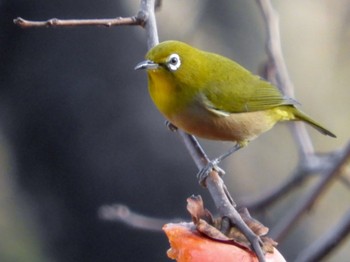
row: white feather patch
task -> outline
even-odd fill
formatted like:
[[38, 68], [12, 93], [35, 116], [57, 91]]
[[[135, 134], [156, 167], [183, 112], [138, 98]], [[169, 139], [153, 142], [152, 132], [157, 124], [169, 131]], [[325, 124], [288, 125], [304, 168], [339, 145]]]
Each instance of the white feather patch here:
[[231, 115], [231, 113], [224, 111], [221, 110], [216, 108], [215, 107], [209, 99], [203, 94], [201, 94], [200, 97], [206, 109], [211, 112], [218, 116], [225, 117], [227, 117]]

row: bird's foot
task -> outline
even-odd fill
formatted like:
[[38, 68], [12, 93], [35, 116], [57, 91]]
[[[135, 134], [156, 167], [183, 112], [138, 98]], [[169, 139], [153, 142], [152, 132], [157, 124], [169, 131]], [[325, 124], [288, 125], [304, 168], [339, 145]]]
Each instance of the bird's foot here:
[[225, 171], [217, 165], [221, 162], [217, 159], [215, 159], [211, 161], [203, 168], [197, 173], [197, 177], [201, 185], [205, 186], [205, 180], [208, 176], [211, 171], [214, 170], [219, 173], [220, 176], [223, 176], [225, 173]]

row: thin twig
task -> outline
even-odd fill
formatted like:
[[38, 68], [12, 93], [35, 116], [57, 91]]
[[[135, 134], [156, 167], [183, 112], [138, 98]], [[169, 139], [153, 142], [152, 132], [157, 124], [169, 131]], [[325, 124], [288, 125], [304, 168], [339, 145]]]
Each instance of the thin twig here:
[[344, 148], [340, 158], [335, 161], [333, 166], [330, 170], [326, 171], [324, 175], [320, 179], [308, 193], [303, 200], [298, 203], [295, 208], [291, 210], [289, 214], [285, 215], [281, 221], [271, 230], [271, 234], [277, 241], [285, 236], [285, 235], [289, 230], [298, 220], [304, 213], [306, 209], [307, 210], [311, 209], [315, 203], [317, 198], [330, 186], [330, 182], [334, 181], [334, 178], [341, 174], [343, 166], [349, 161], [350, 157], [350, 141], [345, 148]]
[[[108, 205], [100, 207], [98, 212], [100, 218], [109, 221], [115, 221], [122, 222], [132, 227], [139, 228], [139, 229], [157, 231], [161, 231], [164, 224], [169, 223], [169, 219], [162, 219], [149, 217], [144, 215], [138, 214], [129, 209], [127, 206], [119, 204], [115, 204], [113, 205]], [[174, 223], [180, 220], [173, 220]]]
[[319, 261], [323, 261], [324, 258], [336, 248], [340, 246], [341, 241], [344, 241], [350, 233], [350, 208], [338, 224], [336, 226], [331, 228], [328, 232], [312, 245], [305, 248], [297, 257], [296, 261], [300, 262]]
[[206, 166], [210, 161], [208, 157], [196, 138], [193, 136], [186, 133], [181, 130], [177, 130], [177, 132], [181, 138], [190, 154], [198, 169], [200, 170]]
[[36, 27], [64, 27], [87, 26], [101, 26], [108, 27], [126, 25], [142, 25], [143, 23], [142, 17], [138, 16], [127, 17], [123, 18], [123, 17], [112, 18], [108, 19], [62, 19], [54, 18], [44, 21], [33, 21], [24, 19], [20, 17], [13, 20], [15, 24], [23, 28]]

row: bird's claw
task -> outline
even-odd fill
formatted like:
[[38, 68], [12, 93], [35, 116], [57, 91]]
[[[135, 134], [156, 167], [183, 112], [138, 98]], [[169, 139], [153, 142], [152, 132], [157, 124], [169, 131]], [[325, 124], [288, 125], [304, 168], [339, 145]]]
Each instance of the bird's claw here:
[[169, 121], [167, 119], [165, 122], [166, 127], [170, 130], [170, 131], [175, 132], [177, 131], [177, 127]]
[[213, 160], [211, 161], [197, 173], [197, 179], [198, 179], [200, 184], [204, 186], [205, 186], [205, 180], [208, 176], [211, 171], [214, 170], [220, 174], [220, 176], [223, 176], [225, 173], [225, 171], [221, 168], [218, 166], [219, 162], [220, 161]]

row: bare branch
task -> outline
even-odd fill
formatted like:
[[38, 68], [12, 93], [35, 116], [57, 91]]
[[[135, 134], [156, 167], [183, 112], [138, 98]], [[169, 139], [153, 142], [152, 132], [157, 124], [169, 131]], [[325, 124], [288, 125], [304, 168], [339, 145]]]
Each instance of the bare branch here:
[[208, 157], [199, 143], [197, 139], [193, 136], [186, 133], [181, 130], [177, 130], [177, 131], [184, 143], [191, 156], [197, 167], [200, 170], [206, 166], [210, 161]]
[[87, 26], [100, 26], [109, 27], [116, 26], [129, 25], [133, 26], [136, 25], [145, 26], [147, 20], [147, 25], [146, 32], [151, 34], [147, 36], [148, 42], [148, 47], [150, 48], [159, 43], [158, 37], [155, 16], [154, 8], [160, 8], [161, 4], [161, 0], [141, 0], [140, 10], [136, 16], [126, 17], [121, 17], [106, 19], [62, 19], [54, 18], [44, 21], [33, 21], [24, 19], [20, 17], [13, 20], [14, 24], [15, 24], [23, 28], [36, 27], [64, 27]]
[[143, 21], [141, 16], [137, 15], [138, 16], [126, 17], [127, 18], [120, 17], [108, 19], [60, 19], [54, 18], [44, 21], [34, 21], [26, 20], [20, 17], [13, 20], [14, 24], [15, 24], [23, 28], [36, 27], [62, 27], [85, 26], [101, 26], [108, 27], [126, 25], [143, 25]]
[[268, 38], [267, 47], [269, 58], [275, 66], [277, 70], [277, 79], [279, 88], [281, 89], [283, 93], [290, 97], [294, 97], [294, 88], [289, 76], [285, 61], [283, 55], [281, 46], [281, 42], [279, 24], [278, 14], [274, 9], [270, 0], [257, 0], [262, 12], [266, 27], [267, 31]]
[[[168, 221], [170, 220], [155, 218], [148, 217], [144, 215], [138, 214], [130, 210], [127, 206], [119, 204], [103, 206], [99, 208], [99, 218], [110, 221], [115, 221], [122, 222], [130, 226], [146, 230], [161, 231], [163, 225], [170, 222]], [[173, 220], [172, 222], [177, 222], [177, 220]]]

